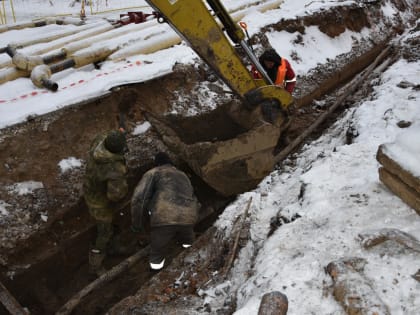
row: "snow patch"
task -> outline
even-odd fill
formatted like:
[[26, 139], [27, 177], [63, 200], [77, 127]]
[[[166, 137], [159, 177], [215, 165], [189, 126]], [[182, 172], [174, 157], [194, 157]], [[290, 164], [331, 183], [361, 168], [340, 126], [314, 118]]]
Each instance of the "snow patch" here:
[[134, 130], [132, 131], [132, 135], [139, 135], [145, 133], [151, 126], [151, 124], [147, 121], [146, 121], [143, 123], [135, 126]]
[[22, 182], [16, 183], [8, 187], [8, 190], [17, 194], [20, 195], [32, 194], [34, 190], [45, 188], [44, 187], [42, 182], [30, 181], [25, 181], [27, 182]]
[[64, 173], [74, 168], [82, 167], [81, 166], [83, 161], [74, 157], [69, 157], [69, 158], [61, 160], [58, 164], [61, 170], [61, 173]]
[[5, 208], [11, 205], [7, 203], [2, 200], [0, 200], [0, 215], [3, 216], [7, 216], [9, 213], [9, 211]]

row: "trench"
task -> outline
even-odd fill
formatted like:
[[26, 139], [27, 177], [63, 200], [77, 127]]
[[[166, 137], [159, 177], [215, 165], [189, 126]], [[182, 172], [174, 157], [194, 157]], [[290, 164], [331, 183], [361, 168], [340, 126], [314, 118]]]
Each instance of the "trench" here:
[[[25, 255], [25, 260], [20, 264], [30, 264], [30, 268], [23, 268], [16, 271], [11, 278], [2, 273], [1, 280], [15, 298], [33, 314], [53, 314], [76, 293], [87, 285], [93, 280], [88, 274], [87, 256], [89, 245], [95, 234], [95, 227], [82, 200], [78, 202], [55, 220], [43, 234], [30, 240], [27, 247], [29, 256], [21, 252], [16, 256]], [[153, 276], [148, 269], [147, 256], [132, 268], [107, 285], [84, 298], [83, 303], [76, 307], [72, 314], [103, 314], [113, 305], [127, 296], [132, 295], [137, 291], [139, 287]], [[213, 136], [220, 138], [226, 138], [231, 137], [241, 131], [236, 125], [228, 123], [220, 110], [203, 115], [205, 121], [212, 122], [205, 126], [201, 123], [200, 128], [206, 132], [196, 132], [194, 127], [200, 118], [196, 117], [178, 120], [174, 117], [169, 119], [182, 135], [186, 142], [202, 141], [211, 130], [216, 130]], [[198, 223], [195, 230], [198, 237], [212, 225], [224, 208], [235, 196], [224, 197], [210, 187], [191, 171], [186, 164], [181, 161], [178, 166], [190, 175], [198, 197], [204, 208], [212, 207], [214, 213]], [[360, 57], [341, 71], [334, 74], [334, 79], [329, 79], [329, 82], [336, 82], [336, 86], [328, 85], [329, 90], [340, 87], [346, 81], [372, 62], [379, 52], [383, 49], [383, 45], [379, 45]], [[124, 208], [115, 223], [119, 228], [120, 236], [128, 242], [133, 241], [133, 236], [128, 232], [129, 220], [128, 208]], [[297, 134], [306, 128], [316, 116], [306, 114], [305, 123], [301, 122], [292, 129], [290, 134]], [[105, 265], [108, 269], [117, 264], [129, 256], [129, 254], [107, 258]], [[150, 163], [141, 167], [131, 179], [131, 187], [140, 178], [144, 171], [151, 167]], [[325, 95], [325, 91], [315, 91], [310, 95], [301, 99], [306, 103]], [[169, 262], [181, 251], [174, 246], [168, 258]], [[68, 229], [68, 235], [63, 235], [63, 225], [74, 229]], [[43, 248], [42, 254], [36, 254], [31, 249], [38, 249]], [[0, 306], [0, 314], [7, 314], [6, 310]], [[60, 235], [59, 245], [54, 240], [56, 235]], [[138, 245], [134, 250], [141, 250]], [[142, 85], [133, 88], [141, 89]]]

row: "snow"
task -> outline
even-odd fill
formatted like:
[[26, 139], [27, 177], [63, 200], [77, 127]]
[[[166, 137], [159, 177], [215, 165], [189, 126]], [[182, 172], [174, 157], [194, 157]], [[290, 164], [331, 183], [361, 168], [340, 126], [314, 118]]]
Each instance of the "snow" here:
[[8, 190], [18, 195], [22, 195], [31, 194], [34, 190], [43, 188], [44, 186], [42, 182], [32, 181], [24, 181], [26, 182], [22, 182], [16, 183], [7, 188], [9, 189]]
[[59, 165], [62, 174], [74, 168], [77, 168], [82, 166], [82, 160], [78, 159], [74, 157], [69, 157], [69, 158], [61, 160], [58, 165]]
[[[289, 301], [289, 314], [346, 314], [330, 295], [326, 296], [322, 294], [332, 283], [331, 277], [323, 271], [327, 264], [345, 257], [357, 256], [368, 260], [363, 274], [371, 284], [374, 290], [390, 309], [390, 314], [419, 314], [420, 308], [419, 284], [410, 276], [417, 271], [420, 254], [406, 249], [402, 245], [390, 242], [368, 250], [363, 249], [357, 239], [360, 233], [388, 228], [398, 229], [420, 239], [420, 221], [417, 213], [384, 187], [378, 178], [378, 163], [375, 158], [378, 146], [384, 141], [398, 141], [398, 147], [416, 155], [417, 163], [412, 159], [412, 166], [419, 170], [418, 158], [420, 147], [418, 139], [419, 126], [402, 129], [396, 128], [395, 124], [385, 123], [382, 114], [389, 109], [396, 111], [402, 107], [401, 99], [410, 99], [412, 103], [406, 105], [403, 118], [409, 121], [418, 121], [420, 116], [417, 110], [413, 110], [420, 93], [409, 89], [399, 91], [394, 83], [406, 80], [419, 85], [420, 65], [400, 61], [393, 65], [383, 76], [382, 83], [375, 88], [377, 99], [360, 104], [355, 110], [350, 111], [325, 134], [297, 157], [299, 163], [288, 170], [274, 172], [264, 180], [254, 192], [244, 194], [228, 207], [216, 224], [222, 229], [231, 224], [245, 207], [245, 202], [252, 196], [251, 241], [242, 252], [234, 271], [239, 292], [237, 314], [256, 314], [263, 293], [278, 290], [287, 296]], [[271, 218], [280, 215], [290, 218], [297, 213], [301, 217], [278, 228], [271, 237], [267, 238]], [[351, 145], [345, 144], [346, 127], [354, 120], [362, 123], [357, 126], [359, 135]], [[241, 276], [251, 268], [243, 262], [250, 262], [253, 258], [252, 276], [244, 282]], [[395, 152], [404, 163], [408, 155]], [[252, 257], [256, 250], [258, 255]]]
[[286, 56], [290, 61], [290, 56], [295, 55], [298, 60], [293, 60], [293, 69], [300, 74], [306, 73], [317, 65], [326, 63], [329, 59], [333, 59], [340, 55], [351, 51], [353, 42], [359, 41], [364, 36], [368, 35], [367, 32], [363, 32], [358, 33], [347, 30], [338, 36], [332, 39], [327, 35], [321, 32], [317, 26], [310, 26], [305, 28], [305, 35], [302, 36], [302, 41], [296, 44], [296, 42], [301, 34], [297, 32], [293, 33], [283, 32], [269, 33], [267, 37], [275, 50], [282, 56]]
[[150, 123], [146, 121], [146, 122], [140, 124], [135, 127], [132, 133], [134, 135], [139, 135], [145, 133], [151, 126], [151, 124]]
[[[358, 238], [359, 234], [386, 228], [395, 228], [410, 234], [420, 241], [420, 222], [418, 214], [387, 189], [378, 178], [378, 163], [375, 157], [379, 145], [387, 142], [387, 152], [416, 176], [420, 176], [420, 165], [417, 160], [420, 155], [420, 124], [419, 89], [412, 88], [420, 83], [420, 62], [410, 63], [401, 59], [391, 66], [381, 77], [371, 96], [350, 110], [326, 133], [296, 156], [296, 164], [273, 172], [253, 191], [238, 196], [236, 201], [229, 205], [216, 223], [217, 227], [228, 229], [243, 212], [248, 202], [252, 198], [249, 219], [251, 226], [251, 239], [241, 251], [232, 271], [233, 277], [216, 287], [211, 287], [204, 292], [208, 304], [216, 303], [220, 296], [219, 292], [233, 288], [238, 290], [236, 315], [256, 314], [263, 294], [277, 290], [288, 296], [290, 315], [329, 314], [340, 315], [345, 313], [328, 290], [333, 281], [324, 269], [328, 263], [347, 257], [359, 257], [367, 260], [363, 274], [393, 315], [420, 315], [420, 285], [411, 277], [419, 268], [420, 254], [405, 248], [400, 244], [389, 241], [369, 249], [363, 249]], [[31, 115], [41, 115], [87, 99], [108, 93], [110, 88], [123, 84], [145, 81], [171, 72], [175, 63], [193, 63], [197, 55], [187, 46], [183, 44], [145, 55], [136, 55], [120, 61], [105, 61], [99, 70], [89, 65], [78, 69], [69, 69], [53, 75], [52, 79], [60, 85], [56, 93], [38, 88], [27, 78], [20, 78], [0, 85], [0, 129], [22, 121]], [[289, 59], [294, 51], [300, 59], [293, 64], [297, 73], [303, 75], [315, 66], [350, 50], [352, 42], [368, 35], [363, 31], [358, 34], [348, 31], [333, 39], [329, 38], [315, 27], [307, 27], [301, 44], [295, 42], [297, 34], [271, 31], [268, 35], [269, 41], [279, 53]], [[262, 13], [251, 10], [244, 18], [251, 36], [265, 25], [280, 19], [304, 15], [329, 6], [350, 4], [356, 1], [306, 1], [285, 0], [280, 8]], [[47, 25], [43, 30], [29, 29], [0, 33], [0, 48], [20, 37], [19, 41], [77, 28], [73, 25]], [[42, 183], [34, 182], [15, 183], [10, 189], [19, 194], [25, 194], [42, 187]], [[30, 17], [45, 1], [34, 2], [33, 12], [28, 2], [14, 0], [15, 10], [20, 13], [19, 4], [25, 5], [25, 18]], [[59, 163], [62, 173], [82, 163], [72, 156]], [[289, 219], [290, 223], [284, 223], [268, 238], [272, 219], [281, 217]], [[346, 131], [351, 126], [356, 129], [358, 135], [352, 144], [346, 144]], [[226, 8], [238, 7], [254, 1], [248, 0], [237, 1], [225, 0]], [[50, 6], [51, 14], [68, 7], [69, 1], [54, 1], [54, 11]], [[151, 125], [146, 123], [137, 125], [133, 134], [143, 134]], [[0, 216], [6, 216], [10, 210], [6, 203], [0, 200]], [[385, 1], [384, 12], [390, 16], [395, 13], [395, 9]], [[404, 130], [396, 125], [400, 121], [409, 121], [413, 124]], [[410, 82], [412, 86], [405, 89], [397, 85], [403, 81]], [[107, 45], [122, 46], [121, 42], [109, 41]], [[125, 43], [136, 40], [127, 35]], [[5, 56], [1, 56], [0, 62], [7, 61]], [[419, 36], [419, 32], [407, 36]]]
[[11, 205], [9, 205], [9, 204], [1, 200], [0, 201], [0, 216], [6, 216], [10, 213], [9, 212], [6, 208]]

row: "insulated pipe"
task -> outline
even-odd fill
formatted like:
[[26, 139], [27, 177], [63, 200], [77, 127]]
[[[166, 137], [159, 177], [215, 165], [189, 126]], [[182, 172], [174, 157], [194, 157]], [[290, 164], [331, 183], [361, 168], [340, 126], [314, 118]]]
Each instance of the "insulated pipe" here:
[[[279, 6], [285, 1], [283, 0], [271, 0], [273, 1], [268, 1], [261, 4], [257, 6], [257, 11], [263, 13], [266, 11], [279, 8]], [[231, 14], [232, 19], [237, 22], [240, 20], [250, 12], [249, 8], [243, 10], [235, 12]]]
[[39, 65], [44, 64], [49, 64], [63, 60], [66, 58], [66, 53], [61, 51], [47, 56], [42, 57], [40, 56], [26, 56], [20, 53], [15, 54], [12, 59], [13, 62], [17, 69], [27, 71], [29, 72], [33, 70], [33, 68]]
[[80, 32], [80, 30], [74, 33], [74, 36], [70, 35], [65, 37], [61, 42], [60, 40], [56, 42], [52, 43], [43, 49], [36, 51], [36, 54], [43, 54], [49, 52], [54, 49], [58, 49], [67, 44], [84, 39], [113, 30], [114, 28], [119, 27], [109, 23], [98, 23], [96, 27], [85, 30]]
[[151, 37], [144, 41], [139, 43], [133, 44], [125, 48], [121, 48], [116, 52], [108, 57], [107, 59], [115, 62], [120, 61], [130, 56], [141, 54], [148, 54], [179, 44], [181, 41], [180, 37], [168, 26], [168, 31], [163, 33], [158, 36]]
[[6, 82], [14, 80], [21, 77], [27, 77], [29, 73], [21, 70], [18, 70], [14, 68], [8, 68], [6, 69], [2, 69], [0, 72], [0, 84], [2, 84]]
[[[39, 56], [27, 56], [21, 53], [17, 53], [13, 56], [12, 61], [15, 66], [20, 70], [31, 71], [36, 66], [42, 64], [47, 64], [56, 61], [65, 59], [67, 54], [61, 51], [60, 52], [43, 57]], [[114, 27], [111, 25], [105, 25], [107, 26], [102, 26], [97, 29], [91, 30], [80, 36], [87, 37], [93, 34], [102, 33], [108, 31]]]
[[17, 23], [9, 25], [4, 25], [0, 26], [0, 33], [1, 33], [12, 30], [18, 30], [31, 27], [39, 27], [44, 26], [48, 24], [68, 24], [81, 25], [84, 23], [81, 19], [77, 22], [70, 20], [66, 21], [62, 18], [44, 18], [46, 19], [42, 19], [34, 20], [30, 22]]
[[52, 74], [73, 67], [77, 68], [106, 59], [109, 55], [115, 51], [115, 49], [111, 49], [107, 47], [101, 47], [101, 48], [94, 50], [93, 49], [87, 50], [74, 56], [70, 59], [67, 59], [61, 62], [54, 64], [50, 66], [44, 64], [38, 65], [34, 67], [31, 73], [30, 77], [34, 85], [40, 88], [46, 88], [52, 91], [57, 91], [58, 87], [57, 83], [50, 80]]
[[[82, 30], [83, 31], [91, 29], [94, 27], [97, 27], [96, 23], [95, 25], [88, 25], [82, 26], [78, 29], [76, 30], [72, 30], [61, 33], [55, 34], [56, 35], [47, 36], [35, 39], [35, 40], [28, 41], [16, 42], [11, 43], [7, 46], [0, 49], [0, 52], [4, 52], [8, 53], [8, 49], [12, 48], [16, 50], [17, 49], [23, 48], [29, 46], [40, 43], [48, 42], [71, 35], [78, 33]], [[1, 68], [13, 65], [12, 61], [8, 60], [8, 61], [0, 63], [0, 68]], [[40, 51], [33, 52], [36, 54], [41, 54], [43, 50], [38, 50]]]
[[[49, 64], [63, 60], [67, 58], [76, 51], [89, 46], [95, 43], [111, 38], [115, 41], [115, 38], [122, 35], [126, 35], [127, 32], [135, 32], [157, 24], [156, 20], [151, 23], [132, 24], [122, 27], [122, 25], [116, 25], [112, 26], [108, 25], [99, 29], [92, 30], [92, 32], [88, 31], [81, 36], [82, 38], [86, 37], [90, 38], [70, 44], [62, 48], [61, 50], [45, 56], [26, 56], [20, 53], [16, 53], [16, 50], [8, 46], [10, 51], [9, 55], [12, 57], [12, 61], [16, 68], [29, 72], [33, 70], [33, 68], [41, 64]], [[105, 31], [110, 27], [115, 29], [109, 32]], [[98, 34], [95, 36], [91, 37], [92, 34]]]
[[40, 87], [40, 88], [44, 87], [52, 91], [57, 91], [58, 88], [58, 84], [50, 80], [50, 78], [52, 73], [50, 69], [47, 65], [39, 65], [35, 67], [31, 73], [31, 79], [35, 86]]
[[72, 43], [63, 47], [61, 51], [66, 53], [67, 56], [81, 49], [86, 48], [95, 43], [101, 42], [110, 39], [114, 40], [117, 36], [118, 37], [122, 35], [126, 35], [131, 32], [137, 32], [150, 27], [157, 25], [156, 19], [151, 21], [148, 21], [143, 23], [137, 24], [130, 24], [119, 27], [109, 32], [103, 33], [87, 39], [80, 41]]
[[[137, 31], [157, 24], [156, 20], [140, 24], [132, 24], [124, 26], [124, 28], [119, 27], [116, 29], [96, 36], [90, 39], [87, 39], [79, 43], [71, 44], [67, 48], [50, 55], [42, 57], [38, 56], [25, 56], [18, 53], [16, 54], [12, 48], [10, 48], [10, 55], [14, 54], [16, 63], [18, 69], [11, 68], [0, 73], [0, 84], [21, 77], [27, 77], [32, 75], [29, 72], [39, 65], [46, 64], [67, 58], [75, 50], [82, 48], [81, 46], [87, 46], [98, 41], [100, 41], [106, 38], [114, 38], [119, 35], [126, 33], [128, 31]], [[77, 64], [80, 65], [85, 65], [91, 63], [87, 60], [93, 60], [92, 62], [102, 61], [107, 58], [109, 54], [113, 53], [118, 47], [114, 49], [107, 49], [105, 52], [103, 47], [95, 50], [90, 50], [90, 53], [82, 52], [82, 55], [76, 56]], [[44, 87], [44, 84], [36, 77], [39, 75], [35, 75], [34, 81], [38, 83], [34, 84], [39, 87]], [[99, 57], [93, 57], [85, 58], [86, 54], [99, 54]], [[67, 61], [62, 64], [68, 65]], [[65, 70], [69, 66], [64, 66]], [[52, 71], [53, 74], [58, 71]], [[98, 51], [103, 51], [99, 53]], [[85, 61], [81, 60], [86, 59]]]

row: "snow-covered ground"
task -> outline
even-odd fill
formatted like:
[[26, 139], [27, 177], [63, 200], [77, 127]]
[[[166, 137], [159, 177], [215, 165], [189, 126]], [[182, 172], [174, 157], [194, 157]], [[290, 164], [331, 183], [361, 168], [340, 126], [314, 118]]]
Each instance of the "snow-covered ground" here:
[[[399, 229], [420, 240], [420, 217], [382, 184], [378, 177], [378, 163], [375, 157], [379, 144], [395, 142], [400, 146], [398, 157], [400, 162], [416, 175], [420, 175], [420, 145], [418, 140], [420, 131], [420, 110], [419, 103], [420, 65], [418, 61], [409, 63], [401, 58], [381, 76], [370, 97], [351, 109], [324, 135], [300, 152], [295, 163], [271, 174], [253, 191], [242, 194], [227, 208], [216, 224], [220, 227], [230, 227], [252, 196], [250, 216], [251, 228], [251, 240], [241, 251], [233, 269], [233, 275], [225, 285], [238, 289], [237, 314], [256, 314], [263, 294], [272, 291], [280, 291], [289, 298], [289, 315], [323, 314], [346, 314], [330, 293], [332, 279], [324, 270], [328, 263], [347, 257], [360, 257], [366, 259], [364, 275], [378, 296], [388, 307], [391, 315], [420, 315], [420, 283], [411, 277], [420, 267], [420, 254], [391, 240], [367, 250], [361, 246], [359, 234], [373, 232], [385, 228]], [[57, 92], [46, 91], [35, 87], [29, 78], [20, 78], [0, 85], [0, 128], [23, 121], [30, 115], [38, 115], [70, 105], [82, 100], [107, 93], [111, 87], [127, 83], [146, 81], [154, 77], [168, 73], [176, 62], [193, 63], [197, 55], [186, 45], [182, 44], [152, 54], [131, 56], [123, 61], [105, 61], [99, 70], [89, 66], [78, 69], [69, 69], [51, 76], [60, 85]], [[268, 37], [273, 46], [287, 59], [292, 51], [297, 52], [301, 61], [294, 65], [298, 73], [303, 75], [316, 65], [350, 50], [352, 41], [359, 39], [364, 33], [355, 34], [348, 31], [333, 39], [327, 38], [315, 28], [308, 28], [303, 38], [305, 46], [293, 43], [294, 34], [272, 31]], [[360, 1], [338, 1], [285, 0], [280, 8], [262, 13], [251, 10], [243, 19], [248, 24], [250, 35], [282, 16], [288, 18], [298, 15], [309, 14], [315, 10], [335, 5]], [[0, 33], [0, 48], [13, 42], [41, 36], [38, 28]], [[272, 218], [290, 218], [300, 216], [294, 221], [280, 226], [268, 239]], [[210, 304], [218, 302], [222, 297], [220, 287], [206, 290], [206, 299]], [[48, 25], [42, 31], [52, 34], [77, 27], [73, 25]], [[346, 132], [350, 126], [358, 133], [352, 144], [346, 144]], [[227, 9], [256, 1], [246, 0], [241, 1], [225, 0]], [[397, 11], [387, 1], [383, 1], [383, 11], [391, 15]], [[25, 4], [27, 16], [31, 14], [27, 1], [14, 0], [15, 10], [19, 12], [19, 3]], [[0, 199], [0, 216], [6, 216], [11, 210]], [[413, 122], [409, 128], [401, 129], [396, 124], [401, 120]], [[68, 8], [69, 1], [52, 1], [60, 13], [59, 3]], [[397, 87], [402, 80], [411, 83], [409, 88]], [[39, 11], [39, 4], [32, 0], [34, 13]], [[1, 54], [0, 62], [7, 62], [8, 55]], [[402, 36], [420, 36], [419, 32]], [[280, 45], [286, 41], [289, 45]]]
[[[243, 210], [248, 200], [252, 197], [251, 216], [251, 240], [241, 252], [234, 270], [235, 275], [230, 281], [230, 287], [238, 287], [238, 309], [235, 314], [256, 314], [263, 294], [273, 291], [280, 291], [289, 298], [289, 314], [346, 314], [330, 294], [324, 294], [332, 283], [331, 277], [323, 270], [329, 263], [343, 258], [358, 257], [366, 259], [364, 275], [374, 290], [389, 308], [390, 314], [409, 315], [420, 314], [420, 283], [411, 277], [420, 267], [420, 254], [393, 241], [389, 241], [370, 249], [363, 249], [358, 234], [376, 232], [384, 228], [397, 229], [410, 234], [420, 241], [420, 217], [414, 210], [406, 205], [380, 182], [378, 176], [379, 165], [375, 157], [379, 144], [396, 142], [399, 146], [398, 160], [404, 165], [410, 165], [415, 175], [420, 170], [418, 137], [420, 130], [419, 89], [396, 87], [402, 81], [408, 81], [416, 85], [420, 83], [420, 64], [400, 60], [384, 73], [375, 89], [371, 99], [363, 102], [351, 110], [324, 135], [305, 149], [297, 157], [297, 164], [275, 172], [264, 180], [256, 190], [242, 195], [226, 210], [216, 224], [222, 228], [230, 226]], [[271, 237], [267, 238], [272, 218], [281, 217], [291, 220], [297, 214], [301, 217], [290, 223], [281, 225]], [[346, 132], [351, 125], [357, 130], [358, 135], [350, 145], [346, 145]], [[404, 119], [413, 123], [409, 129], [400, 129], [396, 124]], [[216, 295], [217, 287], [207, 292], [209, 301]], [[252, 275], [244, 281], [244, 275], [251, 271]], [[353, 287], [355, 294], [359, 288]], [[410, 163], [414, 158], [417, 164]]]

